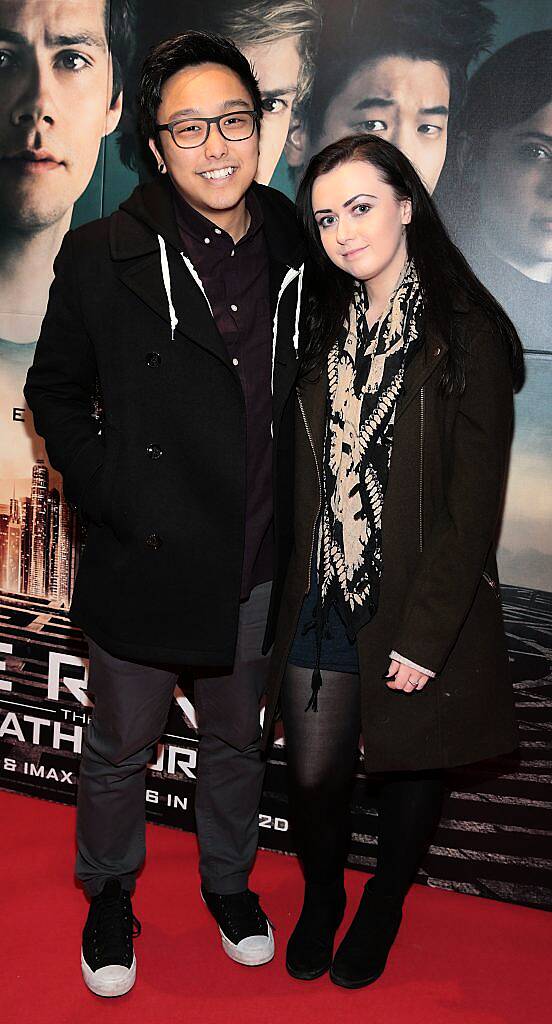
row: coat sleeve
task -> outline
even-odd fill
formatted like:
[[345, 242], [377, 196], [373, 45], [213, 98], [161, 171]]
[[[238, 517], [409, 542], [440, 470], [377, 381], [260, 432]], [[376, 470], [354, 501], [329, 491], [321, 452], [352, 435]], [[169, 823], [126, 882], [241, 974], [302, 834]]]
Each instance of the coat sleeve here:
[[101, 506], [100, 487], [104, 450], [92, 412], [92, 398], [96, 381], [97, 369], [93, 346], [87, 334], [79, 304], [72, 236], [69, 231], [54, 262], [54, 277], [33, 363], [28, 372], [24, 392], [26, 400], [32, 412], [37, 433], [44, 438], [49, 461], [62, 475], [65, 497], [97, 522], [101, 522]]
[[417, 664], [428, 666], [436, 673], [442, 669], [455, 643], [475, 597], [490, 549], [494, 542], [504, 494], [513, 419], [513, 386], [506, 347], [494, 332], [481, 330], [471, 337], [467, 356], [466, 387], [459, 401], [453, 432], [451, 467], [446, 493], [446, 507], [426, 539], [417, 570], [410, 584], [397, 632], [393, 640], [393, 649]]

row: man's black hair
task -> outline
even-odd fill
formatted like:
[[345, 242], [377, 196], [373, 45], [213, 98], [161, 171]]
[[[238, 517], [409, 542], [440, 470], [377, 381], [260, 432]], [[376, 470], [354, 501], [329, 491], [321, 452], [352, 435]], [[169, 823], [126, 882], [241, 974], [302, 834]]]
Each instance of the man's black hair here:
[[131, 64], [135, 43], [136, 4], [135, 0], [104, 0], [104, 21], [105, 33], [111, 55], [113, 68], [113, 84], [111, 102], [113, 103], [122, 90]]
[[251, 97], [252, 105], [260, 121], [262, 114], [261, 96], [257, 80], [247, 59], [231, 41], [221, 36], [197, 31], [190, 31], [164, 41], [153, 48], [145, 59], [142, 70], [138, 99], [140, 129], [144, 140], [152, 138], [158, 141], [157, 120], [157, 112], [160, 104], [163, 85], [172, 75], [185, 68], [211, 63], [227, 67], [236, 74]]
[[483, 51], [489, 47], [496, 16], [481, 0], [340, 0], [339, 4], [328, 6], [319, 49], [312, 93], [307, 115], [311, 138], [315, 140], [322, 132], [325, 113], [334, 96], [341, 91], [360, 65], [391, 56], [399, 56], [438, 63], [446, 69], [449, 78], [451, 115], [455, 116], [461, 107], [465, 96], [468, 66]]

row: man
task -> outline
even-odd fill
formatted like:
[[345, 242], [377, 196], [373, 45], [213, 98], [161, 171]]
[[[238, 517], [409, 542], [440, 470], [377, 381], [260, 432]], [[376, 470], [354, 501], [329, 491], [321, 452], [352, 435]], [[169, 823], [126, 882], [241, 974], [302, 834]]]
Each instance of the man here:
[[132, 39], [132, 0], [0, 0], [0, 435], [3, 454], [0, 462], [1, 500], [7, 500], [16, 479], [30, 478], [37, 445], [21, 415], [22, 393], [26, 372], [32, 361], [53, 274], [53, 261], [71, 221], [73, 206], [90, 182], [103, 138], [115, 130], [121, 116], [123, 78], [130, 55]]
[[416, 167], [430, 192], [435, 189], [446, 158], [449, 118], [458, 113], [465, 90], [468, 65], [489, 42], [494, 16], [479, 0], [348, 0], [327, 10], [310, 102], [302, 123], [292, 129], [285, 149], [289, 165], [299, 168], [304, 167], [312, 155], [328, 144], [344, 136], [361, 132], [380, 134], [403, 151]]
[[[155, 181], [138, 187], [115, 215], [68, 233], [59, 255], [49, 305], [25, 393], [53, 464], [63, 473], [66, 492], [89, 520], [89, 533], [77, 580], [70, 614], [90, 639], [90, 689], [96, 701], [82, 759], [79, 790], [77, 874], [93, 900], [83, 938], [83, 975], [93, 992], [115, 996], [131, 988], [135, 977], [130, 893], [144, 856], [144, 776], [152, 747], [163, 729], [180, 669], [187, 665], [194, 676], [200, 738], [196, 813], [203, 898], [219, 925], [224, 949], [232, 959], [252, 966], [270, 960], [274, 950], [272, 930], [247, 882], [258, 839], [258, 812], [264, 769], [260, 748], [259, 710], [284, 566], [291, 546], [293, 403], [301, 282], [301, 244], [292, 204], [277, 192], [253, 183], [257, 168], [262, 101], [250, 64], [231, 42], [193, 31], [159, 45], [145, 62], [140, 91], [141, 125], [160, 172]], [[101, 438], [96, 435], [88, 407], [97, 373], [103, 394], [104, 421]]]
[[[216, 33], [231, 39], [252, 64], [259, 83], [263, 110], [259, 160], [256, 181], [269, 185], [282, 154], [294, 109], [305, 102], [309, 92], [314, 71], [314, 60], [321, 22], [318, 0], [199, 0], [189, 0], [185, 5], [179, 0], [169, 0], [153, 5], [147, 1], [141, 5], [139, 16], [139, 45], [144, 54], [161, 38], [186, 30], [193, 29]], [[121, 149], [125, 162], [131, 163], [134, 155], [135, 139], [126, 131]]]

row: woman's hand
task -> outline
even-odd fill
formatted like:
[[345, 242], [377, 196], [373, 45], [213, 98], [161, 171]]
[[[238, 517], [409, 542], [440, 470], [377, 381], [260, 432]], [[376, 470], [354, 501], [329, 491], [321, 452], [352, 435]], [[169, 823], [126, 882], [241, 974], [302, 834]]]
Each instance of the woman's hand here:
[[399, 662], [396, 660], [391, 660], [389, 666], [387, 676], [384, 677], [386, 684], [390, 689], [401, 690], [406, 693], [410, 693], [416, 690], [422, 690], [428, 681], [430, 677], [407, 665]]

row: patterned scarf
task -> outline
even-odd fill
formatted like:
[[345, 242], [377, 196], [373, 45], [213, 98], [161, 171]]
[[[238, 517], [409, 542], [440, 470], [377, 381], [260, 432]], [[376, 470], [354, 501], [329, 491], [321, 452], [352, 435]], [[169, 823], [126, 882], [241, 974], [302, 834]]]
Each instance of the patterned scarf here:
[[396, 402], [402, 388], [407, 351], [418, 342], [423, 308], [418, 276], [411, 261], [405, 267], [387, 308], [370, 330], [366, 321], [367, 300], [362, 282], [356, 287], [347, 325], [328, 355], [328, 420], [325, 440], [323, 473], [324, 499], [319, 532], [319, 623], [326, 621], [328, 608], [334, 601], [344, 622], [351, 642], [377, 611], [382, 561], [381, 520], [392, 449]]

